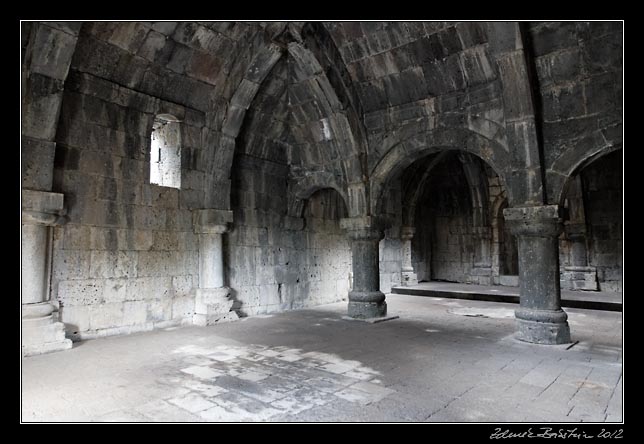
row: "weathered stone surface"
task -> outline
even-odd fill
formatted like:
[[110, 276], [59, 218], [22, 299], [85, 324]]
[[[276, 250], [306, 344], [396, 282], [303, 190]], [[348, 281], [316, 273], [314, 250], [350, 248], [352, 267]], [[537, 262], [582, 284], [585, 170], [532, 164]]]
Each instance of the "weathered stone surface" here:
[[[22, 170], [22, 187], [27, 189], [47, 191], [52, 190], [53, 178], [54, 157], [57, 150], [55, 142], [44, 141], [23, 136], [21, 140], [22, 144], [21, 156]], [[73, 169], [73, 165], [69, 165], [70, 169]]]
[[54, 28], [46, 25], [42, 25], [38, 27], [32, 49], [30, 71], [36, 73], [62, 81], [66, 79], [72, 57], [74, 52], [77, 39], [75, 35]]
[[62, 81], [34, 73], [26, 81], [27, 96], [23, 97], [22, 110], [23, 114], [22, 125], [22, 135], [46, 141], [53, 141], [59, 114], [62, 96], [63, 83]]
[[[73, 325], [67, 331], [76, 338], [126, 333], [186, 322], [208, 323], [207, 316], [238, 311], [242, 316], [292, 309], [349, 298], [349, 312], [360, 318], [385, 314], [384, 293], [398, 283], [431, 278], [483, 284], [503, 282], [512, 270], [512, 237], [502, 216], [505, 206], [563, 204], [569, 176], [603, 153], [622, 146], [622, 24], [607, 23], [421, 22], [248, 23], [200, 22], [100, 22], [27, 24], [23, 31], [22, 183], [25, 190], [53, 191], [64, 195], [68, 226], [55, 228], [51, 294]], [[556, 245], [546, 245], [528, 230], [547, 231], [540, 215], [527, 210], [520, 242], [523, 259], [537, 262], [527, 285], [535, 296], [519, 324], [525, 338], [543, 342], [565, 340], [565, 328], [557, 319], [539, 331], [539, 310], [549, 307], [560, 275], [555, 264]], [[150, 184], [151, 130], [158, 114], [174, 115], [181, 128], [181, 185], [175, 189]], [[593, 264], [600, 287], [621, 288], [621, 238], [618, 211], [611, 209], [592, 216]], [[620, 199], [615, 178], [604, 181], [592, 179], [590, 193], [602, 208], [613, 208]], [[196, 290], [219, 288], [230, 287], [230, 301], [195, 310]], [[429, 162], [430, 157], [445, 151], [470, 153], [480, 161]], [[591, 278], [579, 270], [563, 270], [565, 281], [583, 289]], [[431, 189], [419, 205], [405, 203], [416, 187]], [[420, 229], [411, 240], [399, 232], [403, 223]], [[308, 186], [306, 194], [293, 193], [292, 182]], [[302, 177], [326, 178], [308, 185]], [[61, 215], [56, 212], [47, 216], [53, 224]], [[424, 182], [423, 171], [435, 181]]]
[[60, 322], [52, 322], [44, 325], [42, 322], [35, 323], [28, 320], [22, 320], [22, 355], [24, 357], [66, 350], [72, 348], [72, 341], [65, 338], [65, 331], [64, 324]]
[[515, 208], [504, 209], [504, 216], [512, 231], [519, 239], [519, 268], [520, 300], [521, 308], [516, 311], [518, 326], [517, 338], [527, 342], [550, 344], [558, 344], [570, 342], [570, 333], [566, 313], [561, 309], [558, 262], [557, 257], [557, 238], [562, 228], [559, 216], [560, 208], [554, 205], [550, 206]]
[[55, 214], [59, 214], [63, 209], [63, 203], [64, 195], [59, 193], [46, 192], [29, 190], [22, 190], [22, 210], [25, 211]]
[[576, 37], [576, 24], [573, 22], [564, 22], [562, 23], [544, 23], [537, 27], [531, 27], [530, 31], [533, 41], [534, 53], [538, 56], [552, 52], [561, 47], [568, 46], [575, 42]]

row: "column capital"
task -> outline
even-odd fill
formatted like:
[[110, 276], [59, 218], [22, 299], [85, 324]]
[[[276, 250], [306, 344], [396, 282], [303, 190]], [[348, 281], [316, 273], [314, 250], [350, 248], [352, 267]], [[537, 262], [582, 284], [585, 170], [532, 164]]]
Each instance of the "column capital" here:
[[233, 222], [233, 212], [229, 210], [205, 209], [193, 210], [193, 224], [194, 232], [198, 234], [222, 234], [228, 231], [229, 227], [228, 225]]
[[347, 234], [351, 240], [371, 240], [378, 241], [384, 238], [384, 233], [385, 221], [381, 218], [369, 216], [358, 217], [344, 218], [340, 220], [340, 227], [347, 232]]
[[22, 200], [21, 204], [22, 210], [22, 224], [28, 224], [52, 226], [61, 223], [61, 216], [65, 215], [64, 206], [64, 195], [60, 193], [56, 193], [22, 189]]
[[504, 217], [512, 233], [517, 236], [548, 237], [556, 237], [560, 234], [563, 227], [559, 205], [543, 205], [545, 206], [507, 208], [503, 211]]

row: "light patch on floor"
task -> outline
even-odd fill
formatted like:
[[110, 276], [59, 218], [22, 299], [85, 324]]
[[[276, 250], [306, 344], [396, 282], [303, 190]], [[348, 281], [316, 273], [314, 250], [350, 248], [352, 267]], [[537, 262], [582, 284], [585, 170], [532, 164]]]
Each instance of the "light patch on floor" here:
[[240, 346], [222, 345], [210, 348], [194, 345], [178, 347], [172, 352], [183, 355], [180, 363], [186, 366], [177, 370], [178, 374], [156, 380], [159, 385], [172, 384], [185, 390], [167, 402], [209, 421], [268, 421], [279, 415], [295, 415], [311, 408], [342, 400], [363, 405], [367, 405], [381, 400], [395, 391], [382, 386], [379, 372], [355, 360], [346, 360], [335, 354], [284, 347], [269, 347], [261, 345]]
[[452, 308], [447, 310], [448, 313], [464, 316], [473, 317], [481, 317], [502, 319], [505, 318], [515, 318], [515, 310], [506, 308], [493, 308], [471, 307], [463, 307], [461, 308]]

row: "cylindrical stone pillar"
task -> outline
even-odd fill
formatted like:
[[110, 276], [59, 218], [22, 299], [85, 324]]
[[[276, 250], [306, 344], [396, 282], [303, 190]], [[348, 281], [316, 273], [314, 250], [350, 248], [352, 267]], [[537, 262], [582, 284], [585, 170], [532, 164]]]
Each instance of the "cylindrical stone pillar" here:
[[418, 282], [416, 273], [414, 273], [412, 262], [412, 249], [411, 242], [415, 233], [415, 227], [403, 226], [400, 231], [402, 246], [402, 252], [401, 285], [405, 286], [416, 285]]
[[193, 323], [202, 326], [210, 325], [214, 323], [238, 319], [236, 312], [231, 310], [234, 302], [230, 297], [230, 288], [225, 286], [223, 234], [228, 231], [228, 225], [232, 220], [232, 212], [228, 210], [202, 209], [193, 211], [193, 223], [195, 232], [199, 237], [199, 286], [196, 290], [195, 305], [195, 313], [193, 317]]
[[199, 234], [199, 251], [200, 279], [199, 288], [218, 288], [224, 286], [224, 273], [223, 256], [222, 235], [226, 230], [226, 226], [220, 226], [219, 230], [212, 229], [211, 233]]
[[519, 264], [520, 308], [515, 311], [518, 331], [516, 337], [522, 341], [543, 344], [563, 344], [571, 341], [567, 315], [561, 308], [559, 273], [558, 236], [562, 229], [562, 221], [559, 215], [559, 207], [555, 205], [534, 207], [510, 208], [504, 210], [504, 215], [511, 231], [518, 239]]
[[374, 228], [348, 229], [348, 235], [350, 239], [352, 252], [353, 288], [349, 293], [348, 313], [350, 317], [363, 319], [370, 318], [385, 317], [387, 310], [385, 295], [380, 290], [379, 261], [379, 242], [384, 236], [383, 230]]
[[22, 273], [22, 280], [21, 284], [23, 305], [45, 302], [47, 299], [47, 256], [46, 252], [48, 247], [48, 226], [36, 223], [35, 221], [23, 221], [22, 227], [21, 252], [22, 263], [21, 267]]
[[49, 259], [51, 246], [49, 240], [49, 231], [58, 221], [63, 209], [63, 194], [28, 190], [23, 190], [22, 197], [21, 268], [22, 328], [22, 347], [23, 355], [27, 356], [68, 349], [72, 346], [71, 340], [65, 338], [64, 325], [60, 322], [56, 322], [53, 315], [54, 307], [49, 301], [48, 287], [49, 271]]

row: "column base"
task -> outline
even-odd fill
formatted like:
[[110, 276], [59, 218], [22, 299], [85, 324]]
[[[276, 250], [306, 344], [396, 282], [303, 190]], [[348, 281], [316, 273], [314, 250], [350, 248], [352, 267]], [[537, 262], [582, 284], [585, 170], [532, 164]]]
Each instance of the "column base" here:
[[239, 319], [239, 317], [235, 311], [231, 311], [224, 314], [219, 313], [213, 314], [193, 314], [193, 325], [200, 326], [206, 326], [213, 325], [219, 323], [229, 322], [234, 321]]
[[418, 283], [417, 274], [412, 271], [412, 272], [403, 271], [402, 274], [401, 286], [410, 286], [417, 285]]
[[221, 288], [197, 289], [196, 292], [195, 314], [193, 316], [193, 325], [206, 326], [217, 323], [233, 321], [240, 318], [235, 311], [231, 311], [234, 301], [229, 298], [230, 290], [228, 287], [219, 287]]
[[526, 342], [540, 344], [549, 345], [564, 344], [571, 343], [570, 329], [567, 320], [567, 314], [562, 310], [541, 310], [517, 309], [515, 313], [517, 320], [517, 326], [516, 339]]
[[46, 317], [26, 319], [22, 319], [22, 353], [23, 357], [65, 350], [72, 348], [72, 341], [65, 338], [65, 330], [63, 322], [54, 322], [53, 317], [50, 315]]
[[359, 319], [380, 318], [385, 317], [387, 313], [387, 306], [386, 302], [366, 302], [350, 301], [348, 304], [348, 317]]
[[571, 266], [569, 267], [564, 267], [564, 271], [560, 274], [560, 288], [566, 290], [577, 290], [598, 291], [598, 284], [596, 268], [590, 267]]

